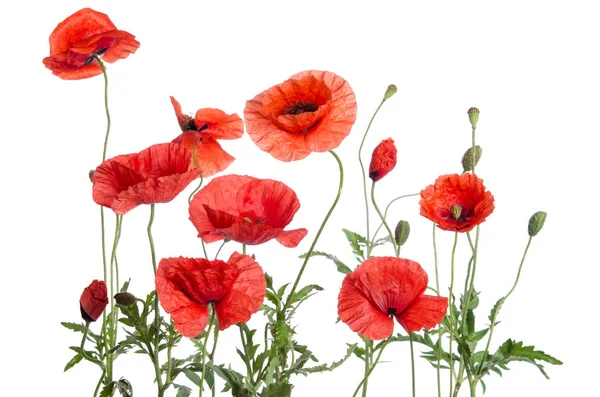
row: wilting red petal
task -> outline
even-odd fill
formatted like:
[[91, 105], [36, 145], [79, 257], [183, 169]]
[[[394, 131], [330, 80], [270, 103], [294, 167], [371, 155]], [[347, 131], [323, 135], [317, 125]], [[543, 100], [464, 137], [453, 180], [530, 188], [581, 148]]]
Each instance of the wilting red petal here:
[[393, 139], [389, 138], [382, 141], [374, 150], [371, 159], [369, 170], [369, 177], [375, 182], [381, 179], [394, 169], [397, 161], [397, 151]]
[[428, 330], [441, 323], [447, 311], [448, 305], [448, 299], [444, 297], [424, 295], [415, 300], [403, 313], [396, 315], [396, 319], [403, 327], [407, 333], [417, 332], [424, 328]]
[[190, 219], [198, 231], [198, 236], [206, 242], [211, 242], [229, 238], [235, 241], [250, 245], [260, 244], [275, 238], [283, 245], [289, 247], [295, 247], [306, 234], [306, 229], [285, 231], [284, 227], [290, 223], [299, 206], [298, 200], [294, 192], [283, 183], [271, 180], [262, 180], [246, 176], [228, 175], [215, 178], [194, 196], [189, 208], [190, 214]]
[[244, 134], [244, 124], [242, 119], [236, 114], [229, 115], [221, 110], [212, 108], [204, 108], [197, 111], [195, 117], [195, 123], [197, 128], [200, 129], [204, 126], [206, 128], [202, 132], [213, 137], [215, 139], [238, 139]]
[[342, 78], [330, 72], [311, 70], [296, 74], [288, 80], [261, 93], [247, 102], [244, 114], [248, 134], [260, 149], [283, 161], [292, 161], [304, 158], [312, 152], [323, 152], [336, 148], [349, 133], [356, 118], [356, 103], [354, 94], [348, 83]]
[[107, 288], [105, 282], [100, 280], [93, 280], [89, 286], [85, 288], [80, 297], [80, 308], [82, 316], [85, 321], [96, 321], [102, 314], [109, 301], [107, 295]]
[[234, 252], [228, 261], [228, 265], [235, 266], [238, 272], [238, 276], [232, 286], [218, 303], [215, 304], [216, 313], [219, 323], [219, 329], [223, 330], [238, 323], [244, 323], [248, 321], [252, 315], [257, 312], [264, 300], [266, 293], [266, 280], [261, 267], [250, 256], [244, 255]]
[[154, 145], [139, 153], [119, 156], [104, 162], [96, 169], [92, 178], [93, 184], [93, 197], [95, 202], [101, 205], [112, 208], [115, 213], [122, 215], [141, 204], [165, 203], [175, 198], [190, 182], [198, 177], [200, 171], [195, 169], [189, 170], [189, 164], [191, 160], [191, 153], [182, 146], [170, 143]]
[[391, 257], [373, 257], [364, 261], [356, 270], [345, 277], [338, 299], [338, 313], [342, 321], [349, 325], [352, 330], [372, 340], [385, 338], [393, 333], [393, 322], [390, 316], [395, 316], [405, 329], [409, 332], [419, 330], [424, 327], [429, 329], [440, 322], [444, 315], [447, 307], [447, 298], [423, 296], [428, 281], [427, 275], [418, 263], [411, 260]]
[[[469, 172], [462, 175], [455, 174], [439, 176], [433, 184], [421, 191], [420, 214], [434, 222], [443, 230], [459, 232], [467, 232], [484, 221], [494, 211], [494, 199], [492, 194], [486, 190], [481, 179]], [[452, 215], [452, 208], [455, 204], [461, 207], [461, 212], [458, 220]]]
[[227, 263], [219, 260], [210, 261], [200, 258], [166, 258], [161, 260], [156, 275], [156, 289], [161, 305], [166, 312], [170, 313], [176, 328], [185, 337], [196, 337], [204, 330], [208, 322], [208, 304], [214, 303], [219, 325], [221, 330], [239, 322], [246, 322], [252, 314], [256, 312], [264, 299], [266, 288], [266, 282], [261, 268], [250, 256], [234, 253]]
[[140, 45], [130, 33], [118, 30], [106, 15], [85, 7], [66, 19], [57, 26], [50, 36], [50, 56], [45, 58], [43, 62], [54, 74], [64, 79], [79, 79], [86, 78], [101, 74], [101, 66], [93, 59], [94, 55], [100, 56], [107, 62], [111, 63], [124, 58], [135, 52]]
[[206, 178], [226, 169], [235, 159], [221, 148], [220, 144], [212, 137], [202, 132], [190, 131], [183, 133], [171, 142], [180, 144], [188, 149], [193, 155], [195, 147], [196, 158], [196, 162], [193, 161], [193, 156], [189, 167], [192, 169], [196, 168], [196, 163], [204, 178]]

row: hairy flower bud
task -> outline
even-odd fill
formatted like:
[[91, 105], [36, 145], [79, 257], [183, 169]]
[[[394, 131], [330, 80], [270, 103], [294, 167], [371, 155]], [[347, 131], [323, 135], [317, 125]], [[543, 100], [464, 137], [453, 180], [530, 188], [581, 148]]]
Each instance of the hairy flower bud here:
[[547, 216], [547, 213], [543, 211], [539, 211], [534, 214], [531, 217], [528, 224], [528, 234], [532, 237], [538, 234], [543, 227]]
[[129, 306], [133, 305], [136, 301], [136, 297], [132, 294], [128, 292], [120, 292], [113, 296], [117, 304], [121, 306]]
[[479, 117], [479, 113], [480, 113], [479, 109], [474, 107], [471, 107], [468, 111], [469, 120], [472, 126], [472, 127], [476, 127]]
[[369, 170], [369, 177], [375, 182], [381, 179], [394, 169], [397, 161], [397, 151], [393, 139], [389, 138], [384, 140], [374, 149], [371, 160]]
[[474, 167], [478, 164], [482, 154], [482, 149], [479, 145], [475, 145], [475, 146], [468, 149], [464, 154], [461, 161], [464, 171], [472, 171]]
[[392, 97], [397, 91], [397, 87], [393, 84], [392, 84], [390, 85], [389, 85], [385, 93], [384, 97], [384, 101]]
[[406, 242], [410, 234], [410, 226], [408, 222], [404, 220], [400, 220], [402, 221], [399, 221], [395, 229], [395, 240], [398, 245], [399, 246], [403, 246]]

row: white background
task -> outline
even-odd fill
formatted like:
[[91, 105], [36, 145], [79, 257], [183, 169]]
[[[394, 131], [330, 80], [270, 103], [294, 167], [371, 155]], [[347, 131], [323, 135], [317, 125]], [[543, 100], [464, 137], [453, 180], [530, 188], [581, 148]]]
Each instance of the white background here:
[[[139, 151], [152, 144], [170, 141], [180, 133], [168, 96], [175, 95], [188, 115], [205, 106], [241, 115], [247, 99], [305, 69], [329, 70], [347, 79], [357, 96], [358, 116], [354, 129], [339, 148], [347, 176], [343, 197], [317, 247], [355, 265], [341, 231], [342, 227], [365, 233], [360, 176], [356, 155], [362, 134], [389, 83], [397, 84], [399, 93], [384, 105], [366, 141], [364, 153], [367, 165], [374, 145], [391, 136], [398, 147], [398, 164], [394, 172], [378, 183], [377, 197], [381, 207], [398, 195], [418, 192], [439, 175], [461, 171], [460, 159], [471, 140], [466, 110], [473, 105], [481, 110], [477, 140], [485, 152], [477, 170], [496, 199], [496, 211], [483, 225], [476, 288], [482, 291], [478, 327], [485, 325], [492, 304], [510, 289], [527, 239], [528, 216], [541, 209], [549, 213], [545, 228], [534, 240], [518, 287], [504, 307], [492, 346], [512, 336], [564, 360], [563, 367], [546, 367], [552, 379], [548, 382], [534, 367], [516, 363], [504, 377], [487, 377], [488, 395], [596, 396], [595, 352], [597, 348], [598, 186], [597, 135], [600, 96], [597, 13], [593, 2], [518, 1], [395, 2], [168, 2], [66, 1], [17, 2], [0, 7], [1, 194], [0, 356], [3, 362], [1, 395], [34, 395], [91, 396], [99, 371], [89, 363], [82, 363], [66, 373], [61, 372], [80, 336], [60, 327], [60, 321], [80, 321], [78, 303], [80, 292], [95, 278], [102, 278], [98, 208], [92, 201], [88, 172], [100, 163], [105, 126], [102, 76], [80, 81], [62, 81], [43, 66], [42, 59], [48, 55], [48, 36], [60, 21], [86, 5], [108, 14], [119, 29], [133, 33], [142, 44], [137, 53], [108, 67], [110, 109], [114, 120], [108, 156]], [[306, 227], [310, 233], [297, 249], [285, 249], [274, 241], [249, 250], [278, 284], [292, 281], [302, 262], [296, 257], [307, 250], [336, 192], [337, 168], [330, 154], [312, 154], [305, 160], [283, 164], [261, 151], [246, 136], [236, 141], [222, 141], [223, 148], [238, 159], [225, 171], [283, 180], [296, 191], [303, 205], [289, 228]], [[326, 289], [303, 305], [296, 319], [297, 340], [308, 344], [323, 362], [336, 361], [357, 338], [343, 323], [335, 324], [337, 296], [343, 277], [330, 262], [318, 258], [310, 262], [302, 283], [318, 283]], [[152, 270], [145, 230], [150, 208], [142, 205], [125, 216], [119, 254], [122, 280], [132, 277], [131, 292], [144, 296], [152, 287]], [[192, 185], [171, 203], [157, 206], [154, 234], [158, 257], [201, 255], [201, 247], [187, 214], [186, 200]], [[370, 383], [370, 396], [410, 395], [410, 362], [407, 343], [389, 346]], [[434, 281], [430, 222], [418, 215], [418, 198], [407, 198], [394, 206], [389, 220], [407, 219], [413, 232], [401, 255], [420, 262]], [[294, 379], [294, 396], [352, 395], [363, 370], [355, 358], [333, 373]], [[116, 376], [125, 376], [133, 383], [136, 396], [155, 396], [151, 363], [146, 357], [130, 355], [117, 361]], [[240, 338], [234, 328], [222, 333], [217, 360], [243, 370], [233, 348]], [[417, 370], [418, 396], [434, 396], [436, 371], [419, 358]], [[442, 284], [448, 286], [452, 233], [438, 232]], [[466, 263], [466, 239], [462, 236], [457, 278], [461, 281]], [[250, 324], [260, 326], [263, 320], [257, 314]], [[191, 352], [184, 343], [180, 357]], [[225, 259], [236, 246], [230, 242]], [[390, 247], [377, 253], [391, 255]], [[208, 246], [214, 255], [218, 244]]]

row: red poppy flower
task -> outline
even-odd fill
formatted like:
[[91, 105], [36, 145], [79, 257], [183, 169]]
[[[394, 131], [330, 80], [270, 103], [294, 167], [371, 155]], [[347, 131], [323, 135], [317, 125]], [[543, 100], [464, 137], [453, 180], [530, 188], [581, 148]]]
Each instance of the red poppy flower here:
[[80, 310], [83, 319], [88, 322], [96, 321], [102, 314], [109, 301], [107, 295], [107, 288], [104, 281], [93, 280], [89, 286], [85, 288], [80, 298]]
[[444, 297], [423, 295], [427, 287], [428, 279], [427, 274], [418, 263], [407, 259], [391, 257], [372, 257], [363, 262], [354, 272], [345, 276], [338, 298], [338, 315], [352, 330], [372, 340], [385, 339], [393, 333], [393, 316], [408, 333], [419, 331], [423, 328], [430, 329], [440, 323], [446, 312], [448, 305], [448, 299]]
[[290, 79], [263, 92], [247, 102], [244, 114], [248, 134], [261, 150], [268, 152], [277, 159], [288, 162], [305, 158], [312, 152], [323, 152], [336, 148], [349, 133], [355, 121], [357, 110], [355, 96], [350, 86], [343, 78], [327, 71], [310, 70], [293, 75]]
[[[226, 169], [235, 159], [222, 149], [216, 139], [236, 139], [242, 137], [244, 130], [243, 120], [236, 114], [229, 115], [218, 109], [207, 108], [201, 109], [196, 112], [195, 118], [182, 114], [181, 105], [171, 96], [170, 98], [176, 114], [177, 119], [183, 133], [172, 141], [188, 148], [192, 153], [196, 150], [196, 160], [203, 176], [208, 177]], [[190, 168], [196, 168], [195, 162], [191, 161]]]
[[189, 206], [190, 219], [198, 231], [198, 236], [208, 243], [228, 238], [243, 244], [252, 245], [261, 244], [274, 238], [285, 247], [296, 247], [307, 233], [307, 229], [283, 230], [292, 220], [294, 215], [299, 208], [300, 204], [294, 191], [281, 182], [267, 179], [263, 180], [248, 176], [228, 175], [215, 178], [195, 195]]
[[266, 293], [266, 281], [261, 267], [249, 256], [234, 252], [227, 262], [219, 260], [210, 261], [202, 258], [165, 258], [160, 261], [155, 280], [158, 297], [163, 309], [170, 314], [179, 333], [190, 338], [197, 337], [205, 328], [208, 322], [208, 305], [213, 302], [220, 330], [224, 330], [234, 324], [247, 322], [259, 308], [263, 301]]
[[369, 170], [369, 177], [375, 182], [381, 179], [394, 169], [397, 161], [397, 151], [393, 139], [389, 138], [384, 140], [374, 149], [371, 160]]
[[44, 65], [60, 78], [70, 80], [77, 80], [92, 77], [102, 73], [101, 66], [94, 59], [94, 55], [102, 56], [103, 61], [111, 63], [128, 57], [131, 53], [135, 53], [140, 44], [132, 34], [117, 29], [107, 15], [87, 8], [78, 11], [59, 24], [50, 35], [50, 56], [43, 59]]
[[200, 170], [188, 168], [193, 155], [181, 145], [172, 143], [154, 145], [138, 153], [117, 156], [102, 163], [95, 171], [92, 176], [93, 188], [93, 198], [96, 203], [111, 208], [117, 215], [122, 215], [141, 204], [165, 203], [174, 199], [188, 184], [199, 176]]
[[439, 176], [434, 184], [427, 187], [421, 191], [420, 214], [434, 222], [443, 230], [459, 232], [467, 232], [471, 230], [477, 225], [483, 222], [494, 211], [494, 196], [486, 190], [481, 179], [469, 172], [462, 175], [455, 174]]

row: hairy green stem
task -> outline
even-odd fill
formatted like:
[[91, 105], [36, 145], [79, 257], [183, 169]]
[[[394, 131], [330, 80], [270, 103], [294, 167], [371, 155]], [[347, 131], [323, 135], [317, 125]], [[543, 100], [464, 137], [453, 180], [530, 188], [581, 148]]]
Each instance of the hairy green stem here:
[[454, 362], [453, 357], [452, 350], [454, 331], [453, 316], [454, 318], [453, 307], [453, 301], [454, 303], [453, 294], [454, 281], [455, 269], [455, 256], [458, 238], [458, 232], [455, 232], [454, 242], [452, 250], [451, 263], [451, 280], [449, 290], [449, 319], [450, 331], [449, 349], [450, 385], [450, 396], [452, 396], [453, 384], [453, 376], [455, 376], [454, 369]]
[[[164, 393], [162, 378], [160, 371], [159, 349], [160, 335], [160, 323], [159, 300], [157, 295], [154, 296], [154, 310], [155, 314], [154, 323], [155, 328], [154, 343], [154, 354], [153, 359], [156, 375], [156, 380], [159, 393], [159, 397], [163, 395]], [[149, 222], [147, 228], [147, 233], [151, 251], [151, 258], [153, 267], [154, 275], [156, 275], [157, 269], [156, 256], [154, 242], [152, 235], [152, 227], [154, 219], [155, 209], [155, 204], [151, 204]]]
[[394, 234], [389, 226], [386, 221], [384, 217], [376, 203], [375, 196], [375, 187], [376, 183], [373, 181], [371, 192], [371, 200], [374, 207], [381, 220], [385, 227], [388, 232], [391, 241], [393, 246], [395, 256], [399, 258], [399, 247], [396, 241], [395, 242]]
[[370, 375], [371, 374], [378, 363], [385, 348], [391, 339], [392, 336], [390, 334], [390, 338], [389, 336], [384, 343], [380, 348], [380, 350], [373, 365], [370, 367], [369, 371], [361, 381], [357, 387], [352, 397], [356, 397], [357, 394], [361, 387], [367, 380]]
[[206, 367], [206, 350], [208, 338], [212, 329], [214, 323], [215, 313], [215, 309], [213, 305], [207, 330], [205, 336], [203, 344], [202, 355], [202, 372], [200, 381], [200, 385], [199, 396], [202, 397], [203, 393], [203, 385], [205, 377]]
[[[393, 203], [403, 198], [417, 196], [421, 194], [419, 193], [413, 193], [415, 194], [410, 194], [404, 195], [397, 197], [389, 202], [385, 210], [383, 215], [384, 219], [387, 219], [387, 216], [389, 209]], [[372, 247], [374, 243], [379, 232], [384, 225], [383, 221], [376, 230], [371, 240], [371, 245]], [[435, 228], [435, 223], [434, 226]]]

